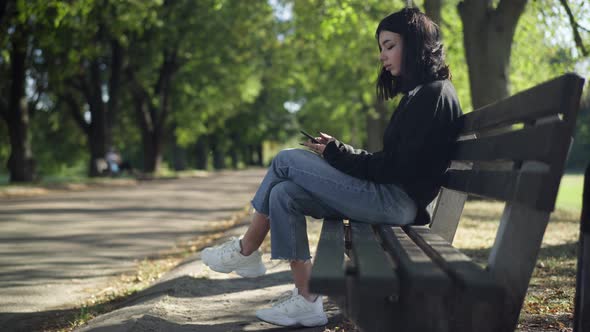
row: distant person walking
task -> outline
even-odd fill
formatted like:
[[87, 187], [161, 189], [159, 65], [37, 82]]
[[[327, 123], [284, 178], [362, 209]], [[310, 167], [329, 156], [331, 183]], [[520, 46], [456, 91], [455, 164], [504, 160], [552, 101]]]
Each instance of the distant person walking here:
[[451, 74], [445, 62], [439, 27], [417, 9], [407, 8], [383, 18], [377, 28], [376, 34], [382, 66], [377, 85], [377, 96], [382, 100], [392, 98], [399, 94], [403, 96], [388, 125], [383, 138], [383, 150], [373, 153], [353, 148], [325, 133], [304, 143], [312, 152], [299, 149], [283, 150], [276, 156], [252, 201], [255, 212], [250, 226], [241, 239], [235, 238], [219, 246], [204, 249], [201, 254], [203, 262], [215, 271], [226, 273], [234, 271], [244, 277], [258, 277], [266, 272], [258, 249], [270, 229], [272, 259], [289, 260], [296, 288], [281, 297], [272, 307], [256, 311], [256, 316], [262, 320], [278, 325], [287, 326], [295, 325], [314, 326], [327, 324], [321, 296], [309, 293], [308, 284], [312, 266], [306, 230], [306, 215], [318, 218], [335, 217], [348, 218], [368, 223], [384, 223], [393, 225], [424, 224], [428, 222], [426, 207], [436, 196], [449, 161], [456, 130], [451, 123], [463, 114], [454, 88], [450, 80]]

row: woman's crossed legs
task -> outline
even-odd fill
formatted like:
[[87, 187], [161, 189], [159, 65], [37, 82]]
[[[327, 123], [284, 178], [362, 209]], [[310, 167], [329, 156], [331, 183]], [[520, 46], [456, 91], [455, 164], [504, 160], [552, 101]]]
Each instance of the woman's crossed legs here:
[[[252, 201], [255, 212], [250, 226], [241, 240], [233, 245], [234, 250], [239, 250], [239, 256], [234, 253], [229, 256], [239, 259], [235, 269], [238, 274], [249, 276], [257, 276], [250, 271], [264, 272], [257, 264], [262, 264], [258, 250], [270, 229], [271, 235], [271, 258], [289, 260], [296, 288], [290, 301], [300, 301], [295, 307], [308, 305], [315, 306], [310, 312], [316, 312], [315, 316], [292, 319], [283, 315], [294, 311], [290, 308], [283, 313], [280, 309], [289, 305], [288, 301], [272, 308], [258, 311], [257, 317], [281, 325], [303, 324], [308, 326], [325, 324], [325, 315], [321, 306], [321, 298], [309, 293], [308, 286], [312, 266], [310, 258], [305, 216], [309, 215], [319, 219], [330, 217], [345, 217], [370, 223], [386, 223], [402, 225], [409, 223], [414, 219], [416, 208], [414, 202], [400, 189], [393, 185], [377, 184], [373, 182], [352, 177], [334, 168], [319, 156], [308, 151], [297, 149], [283, 150], [276, 156]], [[204, 262], [212, 268], [218, 262], [211, 258], [211, 249], [204, 249], [202, 257]], [[240, 274], [241, 263], [247, 267]], [[225, 272], [230, 268], [223, 268], [219, 272]]]

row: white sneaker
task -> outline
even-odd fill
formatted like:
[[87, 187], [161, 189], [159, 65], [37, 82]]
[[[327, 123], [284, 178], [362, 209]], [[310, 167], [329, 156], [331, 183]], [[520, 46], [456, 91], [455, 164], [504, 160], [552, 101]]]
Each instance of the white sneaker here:
[[240, 276], [249, 278], [261, 276], [265, 274], [266, 270], [261, 258], [261, 254], [258, 250], [247, 256], [241, 255], [240, 239], [233, 237], [228, 241], [218, 246], [205, 248], [201, 253], [201, 258], [204, 264], [216, 272], [227, 273], [234, 271]]
[[328, 320], [323, 308], [322, 296], [318, 296], [314, 302], [309, 302], [302, 296], [298, 294], [298, 288], [292, 290], [287, 292], [274, 303], [271, 308], [260, 309], [256, 312], [256, 316], [262, 320], [276, 325], [285, 326], [289, 326], [302, 325], [308, 327], [326, 325]]

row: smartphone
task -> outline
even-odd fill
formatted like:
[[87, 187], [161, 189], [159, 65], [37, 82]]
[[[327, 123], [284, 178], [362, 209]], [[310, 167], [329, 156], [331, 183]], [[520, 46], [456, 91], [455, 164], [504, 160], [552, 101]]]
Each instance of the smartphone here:
[[308, 133], [303, 130], [300, 130], [301, 134], [302, 134], [310, 139], [313, 143], [317, 144], [321, 143], [314, 138], [316, 137], [314, 137]]

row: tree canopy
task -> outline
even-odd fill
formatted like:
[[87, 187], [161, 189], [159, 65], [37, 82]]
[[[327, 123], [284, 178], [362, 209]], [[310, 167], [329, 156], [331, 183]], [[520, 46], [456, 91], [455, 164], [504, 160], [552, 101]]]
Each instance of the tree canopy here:
[[[0, 4], [0, 71], [7, 79], [0, 82], [0, 160], [7, 167], [0, 171], [16, 181], [32, 181], [35, 177], [76, 171], [95, 176], [105, 175], [99, 164], [109, 149], [115, 148], [136, 167], [154, 173], [163, 163], [178, 169], [261, 164], [263, 142], [289, 142], [302, 129], [311, 132], [323, 131], [359, 147], [378, 149], [384, 125], [388, 120], [396, 102], [378, 103], [375, 94], [376, 77], [380, 67], [375, 29], [380, 19], [406, 5], [408, 1], [310, 0], [207, 0], [201, 1], [173, 0], [123, 1], [101, 0], [59, 1], [13, 0]], [[496, 77], [500, 96], [515, 93], [568, 71], [590, 72], [587, 48], [590, 44], [590, 7], [583, 1], [548, 0], [520, 1], [523, 11], [504, 0], [491, 1], [477, 9], [470, 0], [423, 0], [413, 4], [439, 18], [447, 57], [464, 111], [473, 109], [472, 98], [477, 98], [476, 106], [487, 98], [472, 90], [495, 86], [487, 78]], [[590, 152], [587, 102], [581, 112], [571, 167], [582, 167]], [[511, 15], [515, 21], [514, 34], [509, 42], [493, 44], [493, 29], [506, 22], [500, 15]], [[471, 22], [465, 13], [481, 10], [485, 17], [499, 17], [488, 22]], [[486, 66], [485, 61], [507, 55], [509, 62]], [[476, 33], [490, 23], [488, 38]]]

